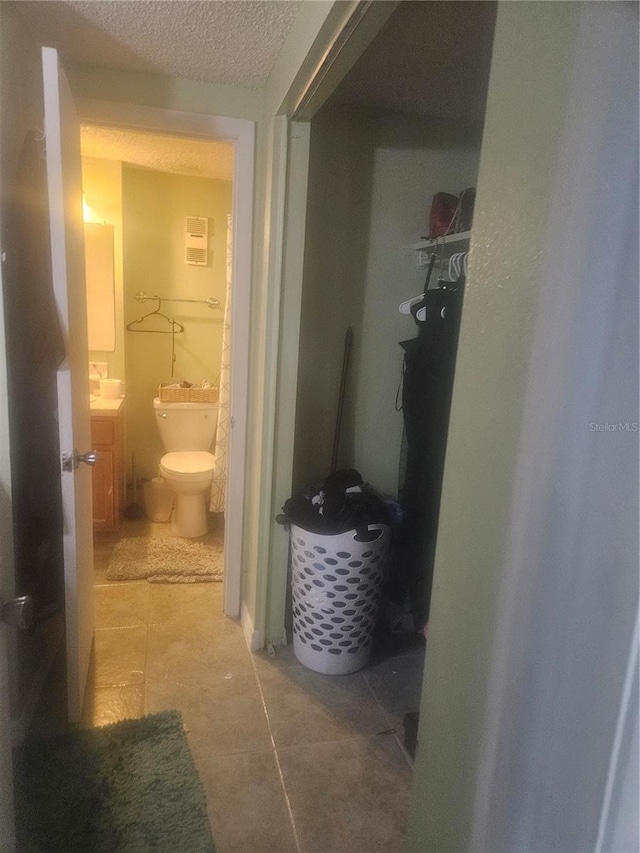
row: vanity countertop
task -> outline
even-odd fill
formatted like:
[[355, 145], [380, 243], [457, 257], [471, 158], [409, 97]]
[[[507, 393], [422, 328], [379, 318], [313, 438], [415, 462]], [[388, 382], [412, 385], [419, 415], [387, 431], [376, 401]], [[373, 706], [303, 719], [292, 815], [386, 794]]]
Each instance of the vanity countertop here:
[[90, 397], [90, 411], [91, 415], [108, 416], [117, 416], [124, 406], [125, 398], [109, 399], [99, 397], [92, 394]]

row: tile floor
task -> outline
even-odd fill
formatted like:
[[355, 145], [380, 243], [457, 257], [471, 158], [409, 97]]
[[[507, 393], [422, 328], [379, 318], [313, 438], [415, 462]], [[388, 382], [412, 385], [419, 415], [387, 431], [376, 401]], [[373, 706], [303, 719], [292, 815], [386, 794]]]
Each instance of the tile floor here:
[[[314, 673], [298, 663], [290, 646], [278, 649], [275, 655], [248, 652], [239, 624], [222, 615], [222, 583], [161, 585], [144, 582], [107, 582], [106, 570], [113, 543], [96, 543], [95, 556], [96, 640], [82, 724], [91, 727], [172, 708], [180, 709], [192, 751], [206, 794], [213, 833], [219, 853], [395, 853], [403, 850], [412, 776], [411, 763], [402, 745], [404, 712], [418, 708], [423, 659], [421, 647], [389, 657], [380, 656], [363, 671], [349, 676], [330, 677]], [[169, 526], [128, 522], [122, 535], [163, 535]]]

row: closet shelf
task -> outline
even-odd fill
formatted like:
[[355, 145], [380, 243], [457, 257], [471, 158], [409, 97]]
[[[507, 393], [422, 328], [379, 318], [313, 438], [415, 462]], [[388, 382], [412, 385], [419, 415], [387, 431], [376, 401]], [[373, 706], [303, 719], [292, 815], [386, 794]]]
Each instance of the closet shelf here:
[[471, 231], [466, 231], [453, 234], [442, 237], [427, 240], [427, 239], [422, 240], [413, 244], [411, 248], [416, 251], [435, 248], [444, 244], [468, 241], [471, 235]]

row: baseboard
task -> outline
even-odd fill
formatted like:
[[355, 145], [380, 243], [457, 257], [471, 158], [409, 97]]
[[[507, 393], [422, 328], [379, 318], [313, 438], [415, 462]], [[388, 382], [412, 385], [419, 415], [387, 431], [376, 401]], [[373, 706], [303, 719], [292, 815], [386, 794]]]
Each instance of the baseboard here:
[[241, 603], [241, 624], [246, 643], [250, 651], [254, 652], [264, 647], [264, 639], [259, 632], [255, 630], [251, 617], [245, 603]]

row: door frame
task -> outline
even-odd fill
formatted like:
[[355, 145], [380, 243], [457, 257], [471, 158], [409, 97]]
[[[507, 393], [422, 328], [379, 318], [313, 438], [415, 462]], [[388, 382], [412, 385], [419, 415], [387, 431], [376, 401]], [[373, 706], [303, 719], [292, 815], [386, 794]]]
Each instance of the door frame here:
[[234, 146], [234, 167], [232, 197], [233, 238], [232, 253], [233, 296], [231, 312], [231, 352], [230, 429], [225, 520], [224, 555], [225, 564], [224, 585], [224, 613], [236, 619], [240, 614], [244, 492], [247, 434], [248, 382], [253, 217], [255, 121], [89, 99], [76, 98], [80, 123], [228, 142]]
[[266, 497], [260, 515], [258, 537], [258, 565], [268, 568], [258, 576], [257, 632], [263, 644], [281, 645], [286, 642], [285, 615], [288, 557], [288, 540], [274, 518], [290, 494], [292, 485], [300, 322], [301, 313], [310, 136], [310, 122], [398, 7], [398, 0], [347, 0], [334, 5], [272, 119], [271, 183], [267, 190], [268, 205], [266, 212], [268, 239], [266, 262], [269, 284], [265, 378], [261, 492]]

